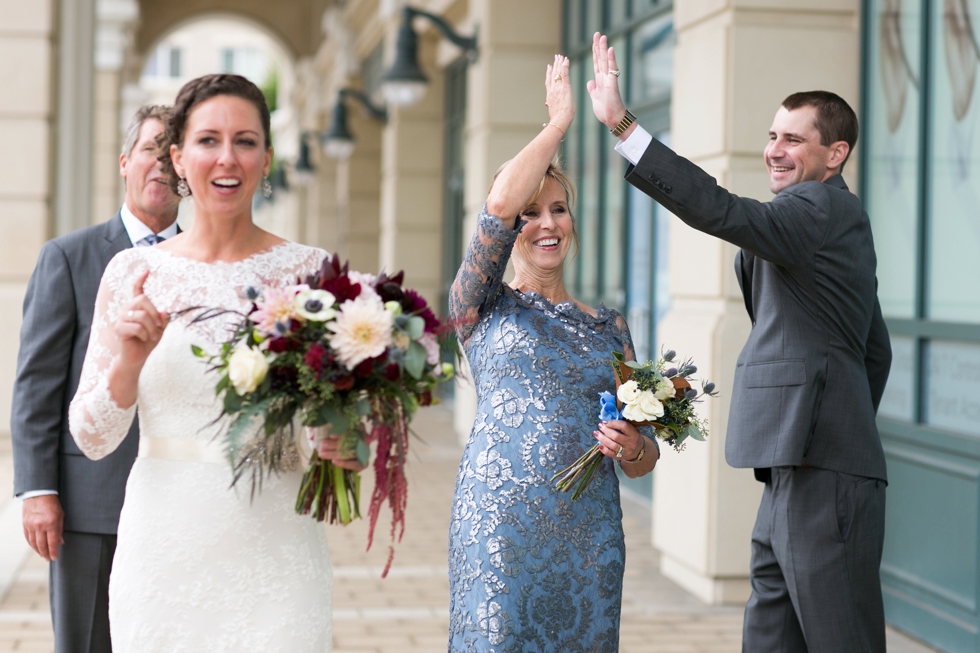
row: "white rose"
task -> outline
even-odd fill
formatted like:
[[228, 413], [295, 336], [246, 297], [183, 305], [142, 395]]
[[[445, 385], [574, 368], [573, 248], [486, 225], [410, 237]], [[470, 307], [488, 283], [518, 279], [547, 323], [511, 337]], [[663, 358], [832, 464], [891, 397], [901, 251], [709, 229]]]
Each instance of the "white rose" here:
[[623, 412], [624, 416], [627, 420], [639, 422], [656, 420], [664, 415], [664, 405], [649, 391], [642, 391], [638, 395], [635, 401], [629, 404], [625, 407]]
[[255, 391], [265, 378], [268, 371], [268, 363], [264, 355], [260, 352], [243, 345], [238, 345], [229, 360], [228, 371], [230, 381], [236, 392], [240, 395]]
[[664, 401], [675, 396], [676, 391], [672, 382], [668, 379], [664, 378], [656, 384], [655, 396], [659, 401]]
[[640, 391], [636, 382], [632, 380], [629, 380], [619, 386], [617, 393], [617, 398], [625, 404], [630, 404], [636, 401]]

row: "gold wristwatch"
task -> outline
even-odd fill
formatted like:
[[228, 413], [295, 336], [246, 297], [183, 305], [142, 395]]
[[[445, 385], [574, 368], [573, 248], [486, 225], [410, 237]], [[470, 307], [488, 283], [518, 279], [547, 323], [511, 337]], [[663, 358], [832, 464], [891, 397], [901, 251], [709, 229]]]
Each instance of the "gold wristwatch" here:
[[636, 117], [627, 109], [625, 115], [623, 118], [614, 129], [610, 130], [610, 132], [613, 136], [618, 137], [636, 120]]

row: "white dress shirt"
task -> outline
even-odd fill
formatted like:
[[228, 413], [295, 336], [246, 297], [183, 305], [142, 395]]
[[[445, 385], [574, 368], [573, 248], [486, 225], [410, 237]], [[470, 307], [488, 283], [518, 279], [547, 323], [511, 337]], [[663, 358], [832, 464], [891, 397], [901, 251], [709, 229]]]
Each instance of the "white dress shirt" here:
[[[120, 212], [121, 218], [125, 229], [133, 246], [146, 246], [150, 245], [145, 240], [146, 236], [155, 235], [162, 239], [167, 239], [177, 235], [177, 223], [175, 222], [162, 231], [156, 234], [144, 223], [135, 216], [124, 202]], [[58, 490], [41, 489], [22, 493], [16, 498], [23, 499], [46, 495], [58, 495]]]
[[638, 124], [633, 132], [624, 140], [619, 140], [613, 149], [633, 164], [636, 165], [652, 141], [652, 136]]

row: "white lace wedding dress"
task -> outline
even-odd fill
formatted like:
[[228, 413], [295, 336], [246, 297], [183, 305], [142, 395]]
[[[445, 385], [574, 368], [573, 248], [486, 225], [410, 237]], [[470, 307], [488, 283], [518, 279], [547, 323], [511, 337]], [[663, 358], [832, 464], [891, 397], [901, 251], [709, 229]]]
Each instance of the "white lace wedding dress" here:
[[324, 251], [286, 242], [236, 263], [207, 264], [172, 255], [158, 248], [132, 248], [112, 259], [101, 281], [89, 346], [79, 387], [70, 409], [70, 431], [80, 447], [90, 458], [100, 458], [112, 451], [126, 434], [138, 405], [140, 425], [140, 452], [128, 481], [109, 588], [110, 628], [114, 653], [254, 651], [300, 653], [329, 651], [331, 643], [332, 574], [323, 526], [309, 517], [294, 514], [294, 505], [306, 457], [300, 454], [297, 470], [269, 478], [251, 501], [247, 478], [231, 489], [231, 470], [215, 437], [222, 424], [212, 424], [222, 409], [205, 361], [192, 355], [192, 344], [213, 352], [226, 337], [231, 316], [190, 325], [191, 314], [172, 320], [140, 373], [137, 406], [122, 410], [109, 394], [107, 373], [119, 343], [112, 328], [123, 306], [132, 299], [134, 280], [146, 269], [151, 270], [143, 291], [160, 311], [175, 312], [195, 305], [247, 310], [246, 288], [287, 285], [319, 268]]

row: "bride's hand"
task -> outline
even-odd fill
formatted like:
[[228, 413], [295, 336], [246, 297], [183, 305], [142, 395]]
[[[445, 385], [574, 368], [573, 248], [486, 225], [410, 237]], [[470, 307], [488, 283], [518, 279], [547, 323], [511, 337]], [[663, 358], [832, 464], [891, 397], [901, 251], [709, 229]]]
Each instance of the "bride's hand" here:
[[335, 466], [352, 471], [359, 472], [368, 466], [360, 463], [356, 456], [352, 458], [343, 457], [339, 451], [340, 439], [340, 435], [329, 434], [317, 443], [317, 453], [320, 459], [324, 460], [328, 460]]
[[575, 111], [574, 95], [572, 91], [569, 73], [569, 59], [561, 55], [555, 55], [553, 64], [547, 66], [545, 83], [546, 91], [546, 105], [549, 111], [549, 122], [560, 128], [563, 132], [567, 131], [574, 117]]
[[143, 287], [150, 273], [146, 271], [139, 276], [133, 287], [133, 299], [121, 309], [120, 315], [114, 326], [114, 330], [120, 341], [120, 362], [126, 366], [139, 369], [159, 342], [169, 321], [169, 315], [158, 310], [144, 293]]

